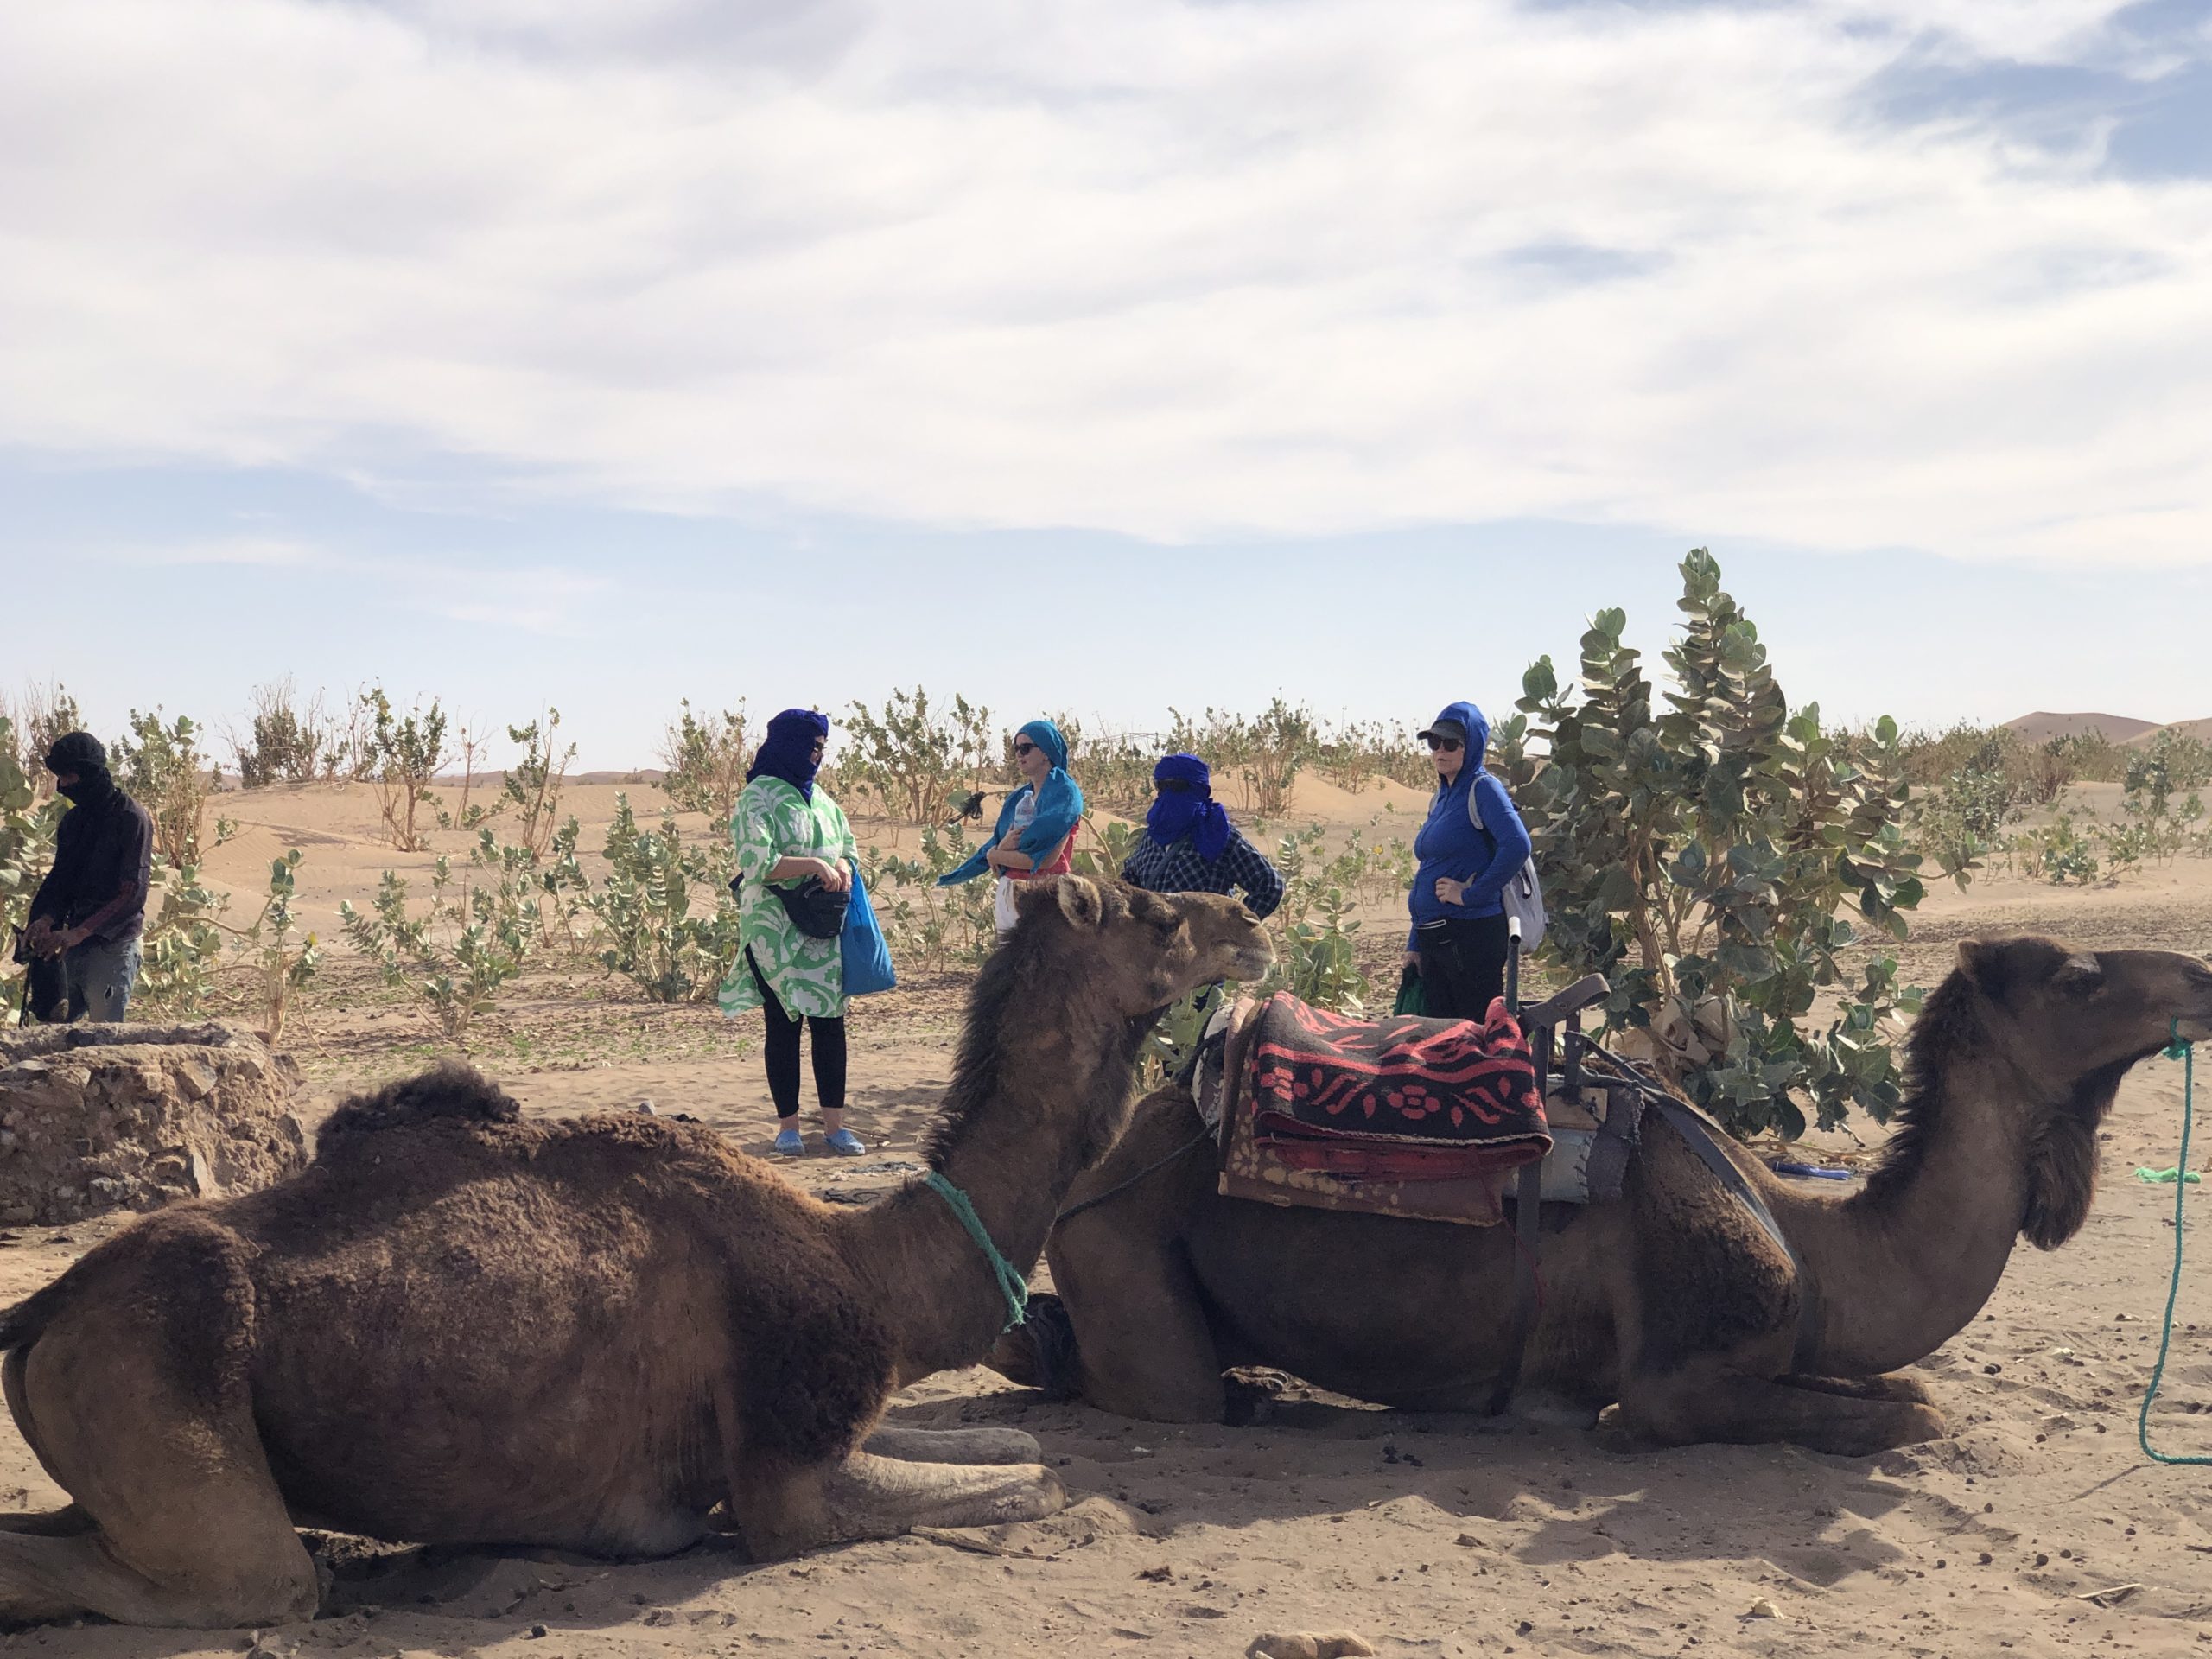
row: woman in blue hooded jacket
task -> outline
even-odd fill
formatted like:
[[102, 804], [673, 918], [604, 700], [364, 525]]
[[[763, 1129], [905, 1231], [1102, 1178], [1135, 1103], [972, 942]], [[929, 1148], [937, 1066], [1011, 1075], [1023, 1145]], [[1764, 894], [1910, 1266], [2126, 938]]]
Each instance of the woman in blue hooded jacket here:
[[1421, 733], [1438, 769], [1439, 783], [1426, 820], [1414, 843], [1419, 866], [1409, 897], [1411, 922], [1405, 963], [1421, 974], [1425, 1012], [1431, 1017], [1482, 1020], [1491, 1001], [1503, 995], [1510, 940], [1503, 897], [1506, 885], [1529, 856], [1531, 840], [1503, 785], [1483, 767], [1490, 723], [1473, 702], [1452, 703]]
[[1066, 770], [1069, 749], [1055, 722], [1040, 718], [1021, 727], [1013, 743], [1014, 760], [1026, 781], [1005, 800], [992, 835], [964, 863], [938, 880], [939, 887], [963, 883], [988, 871], [998, 876], [994, 916], [1001, 938], [1015, 926], [1014, 883], [1037, 875], [1063, 873], [1069, 868], [1071, 842], [1084, 810], [1083, 793]]

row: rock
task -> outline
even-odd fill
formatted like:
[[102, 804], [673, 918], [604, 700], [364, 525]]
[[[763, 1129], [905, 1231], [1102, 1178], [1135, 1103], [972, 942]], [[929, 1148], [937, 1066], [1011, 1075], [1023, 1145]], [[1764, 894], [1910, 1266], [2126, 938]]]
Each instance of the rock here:
[[186, 1190], [205, 1196], [258, 1189], [299, 1171], [308, 1162], [305, 1135], [290, 1109], [299, 1072], [248, 1034], [210, 1024], [181, 1027], [128, 1024], [108, 1027], [36, 1027], [0, 1033], [0, 1121], [9, 1123], [14, 1148], [0, 1144], [0, 1224], [58, 1224], [113, 1209], [156, 1209]]
[[1257, 1637], [1246, 1647], [1246, 1659], [1344, 1659], [1347, 1656], [1372, 1656], [1376, 1650], [1360, 1637], [1345, 1630], [1325, 1632], [1269, 1633]]
[[639, 1100], [636, 1108], [637, 1111], [645, 1116], [658, 1116], [653, 1102], [649, 1096]]
[[1742, 1617], [1746, 1619], [1758, 1619], [1774, 1618], [1779, 1617], [1777, 1606], [1769, 1599], [1762, 1597], [1755, 1600]]

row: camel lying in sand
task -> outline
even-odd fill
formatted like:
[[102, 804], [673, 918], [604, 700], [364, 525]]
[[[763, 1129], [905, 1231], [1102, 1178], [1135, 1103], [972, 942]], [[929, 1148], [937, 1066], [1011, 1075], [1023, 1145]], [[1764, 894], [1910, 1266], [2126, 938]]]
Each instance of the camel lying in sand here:
[[[1929, 1354], [1968, 1323], [1993, 1290], [2018, 1235], [2053, 1249], [2081, 1227], [2094, 1196], [2098, 1129], [2124, 1073], [2171, 1040], [2212, 1034], [2212, 971], [2191, 957], [2154, 950], [2078, 953], [2044, 938], [1962, 944], [1958, 966], [1929, 1001], [1910, 1038], [1910, 1086], [1897, 1131], [1863, 1190], [1839, 1199], [1783, 1182], [1738, 1148], [1731, 1153], [1795, 1246], [1810, 1284], [1798, 1282], [1784, 1253], [1656, 1113], [1618, 1204], [1544, 1206], [1539, 1258], [1542, 1299], [1519, 1386], [1570, 1396], [1592, 1412], [1613, 1402], [1626, 1428], [1657, 1442], [1789, 1440], [1820, 1451], [1855, 1455], [1942, 1435], [1945, 1422], [1918, 1383], [1891, 1373]], [[1484, 1410], [1514, 1350], [1514, 1231], [1271, 1205], [1218, 1197], [1211, 1140], [1053, 1230], [1046, 1254], [1061, 1302], [1003, 1338], [990, 1363], [1015, 1382], [1072, 1383], [1087, 1402], [1124, 1415], [1174, 1422], [1223, 1420], [1225, 1367], [1267, 1366], [1369, 1402], [1423, 1410]], [[1147, 1097], [1115, 1152], [1070, 1192], [1071, 1211], [1188, 1145], [1200, 1127], [1188, 1092], [1171, 1087]], [[1791, 1374], [1802, 1297], [1814, 1294], [1808, 1363]]]
[[[317, 1606], [317, 1573], [294, 1528], [307, 1523], [394, 1541], [543, 1546], [607, 1556], [662, 1555], [697, 1541], [721, 1505], [756, 1559], [909, 1529], [1038, 1518], [1065, 1501], [1029, 1437], [1009, 1430], [880, 1431], [860, 1449], [894, 1389], [936, 1370], [975, 1363], [1007, 1318], [998, 1281], [944, 1197], [919, 1183], [859, 1212], [818, 1204], [705, 1130], [630, 1115], [533, 1122], [475, 1074], [448, 1068], [341, 1106], [302, 1176], [247, 1198], [173, 1205], [104, 1244], [0, 1320], [7, 1402], [27, 1442], [75, 1503], [56, 1514], [0, 1520], [0, 1619], [99, 1615], [129, 1623], [226, 1628], [308, 1616]], [[981, 971], [929, 1164], [969, 1195], [986, 1231], [1020, 1273], [1033, 1264], [1063, 1192], [1122, 1127], [1137, 1051], [1159, 1008], [1198, 984], [1263, 972], [1271, 953], [1255, 920], [1230, 899], [1163, 896], [1066, 876], [1024, 885], [1020, 926]]]

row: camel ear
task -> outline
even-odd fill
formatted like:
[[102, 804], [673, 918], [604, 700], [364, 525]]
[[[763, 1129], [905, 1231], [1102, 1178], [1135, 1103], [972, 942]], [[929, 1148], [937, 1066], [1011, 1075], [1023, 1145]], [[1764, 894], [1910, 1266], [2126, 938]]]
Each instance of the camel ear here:
[[1103, 925], [1105, 908], [1103, 896], [1096, 883], [1083, 875], [1065, 874], [1058, 879], [1056, 889], [1058, 903], [1062, 913], [1071, 925], [1086, 931], [1096, 931]]

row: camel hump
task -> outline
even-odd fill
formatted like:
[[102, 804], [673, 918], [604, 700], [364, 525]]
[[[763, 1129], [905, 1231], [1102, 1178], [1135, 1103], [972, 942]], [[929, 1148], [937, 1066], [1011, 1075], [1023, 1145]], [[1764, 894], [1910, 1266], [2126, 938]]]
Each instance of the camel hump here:
[[520, 1112], [518, 1103], [470, 1065], [446, 1060], [417, 1075], [345, 1100], [327, 1119], [318, 1135], [318, 1156], [355, 1137], [446, 1122], [485, 1124], [518, 1121]]

